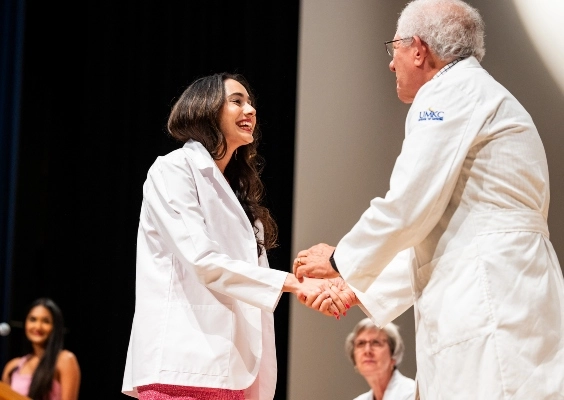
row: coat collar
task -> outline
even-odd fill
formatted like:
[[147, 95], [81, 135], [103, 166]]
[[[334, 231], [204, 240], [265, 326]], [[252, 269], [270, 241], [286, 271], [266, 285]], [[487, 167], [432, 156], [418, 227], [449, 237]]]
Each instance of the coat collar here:
[[482, 67], [480, 63], [473, 55], [462, 60], [455, 64], [452, 68], [453, 71], [457, 69], [468, 68], [482, 68]]
[[184, 144], [183, 148], [189, 150], [190, 155], [192, 160], [198, 169], [201, 170], [209, 168], [214, 168], [220, 173], [221, 173], [218, 168], [210, 154], [204, 147], [201, 143], [193, 140], [189, 140]]
[[200, 142], [192, 140], [188, 140], [184, 145], [183, 148], [188, 151], [190, 158], [198, 170], [200, 170], [203, 175], [208, 175], [203, 171], [207, 170], [211, 170], [214, 178], [228, 195], [234, 204], [235, 203], [239, 212], [240, 216], [248, 230], [252, 233], [252, 237], [254, 238], [254, 230], [247, 216], [240, 203], [224, 175], [221, 172], [210, 154]]
[[208, 169], [212, 170], [214, 178], [223, 186], [227, 193], [233, 194], [233, 199], [239, 204], [240, 204], [233, 192], [227, 180], [213, 159], [211, 155], [199, 141], [189, 140], [184, 144], [183, 148], [189, 150], [190, 157], [197, 168], [201, 171]]

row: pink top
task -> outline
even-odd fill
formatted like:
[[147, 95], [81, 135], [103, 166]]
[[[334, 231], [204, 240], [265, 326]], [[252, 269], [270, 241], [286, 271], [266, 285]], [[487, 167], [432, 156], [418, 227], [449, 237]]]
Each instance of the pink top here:
[[[25, 396], [29, 395], [28, 394], [33, 375], [29, 374], [22, 374], [18, 371], [28, 359], [29, 359], [30, 355], [26, 355], [28, 356], [21, 357], [16, 369], [13, 373], [11, 377], [11, 381], [10, 385], [13, 390]], [[49, 400], [61, 400], [61, 385], [57, 380], [53, 380], [53, 383], [51, 391], [49, 395]]]

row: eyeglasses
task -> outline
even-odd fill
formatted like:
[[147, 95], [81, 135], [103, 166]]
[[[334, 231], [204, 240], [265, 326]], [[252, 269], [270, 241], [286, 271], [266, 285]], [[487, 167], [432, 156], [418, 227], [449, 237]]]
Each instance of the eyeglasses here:
[[386, 49], [387, 52], [389, 56], [394, 57], [394, 51], [395, 49], [393, 45], [394, 42], [409, 40], [412, 40], [413, 38], [414, 37], [411, 37], [407, 38], [402, 38], [394, 40], [384, 42]]
[[366, 340], [359, 340], [354, 343], [354, 348], [357, 350], [364, 349], [367, 344], [368, 344], [371, 349], [377, 348], [378, 347], [382, 347], [388, 342], [376, 339], [373, 339], [368, 341]]

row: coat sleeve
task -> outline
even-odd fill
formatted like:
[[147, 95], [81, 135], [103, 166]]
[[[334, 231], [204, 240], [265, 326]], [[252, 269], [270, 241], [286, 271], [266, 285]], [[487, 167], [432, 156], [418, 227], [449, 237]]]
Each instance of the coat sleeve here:
[[360, 308], [377, 326], [382, 327], [395, 319], [412, 306], [414, 302], [409, 268], [411, 259], [410, 252], [410, 248], [401, 252], [384, 268], [382, 272], [370, 285], [367, 290], [363, 292], [351, 287], [361, 302]]
[[[230, 258], [209, 235], [205, 218], [199, 203], [198, 194], [191, 166], [187, 158], [171, 158], [160, 157], [150, 169], [144, 189], [144, 199], [147, 215], [165, 244], [186, 268], [193, 268], [200, 283], [213, 290], [267, 311], [272, 312], [277, 304], [287, 272], [266, 268], [261, 268], [256, 264]], [[248, 242], [234, 236], [233, 241], [239, 240], [241, 246], [248, 245]], [[265, 266], [269, 266], [264, 259], [260, 262]], [[253, 251], [256, 251], [256, 243], [253, 243]], [[234, 242], [234, 247], [240, 244]]]
[[[486, 115], [477, 116], [478, 100], [470, 93], [466, 93], [457, 87], [443, 88], [432, 81], [423, 87], [413, 103], [406, 120], [406, 136], [392, 173], [389, 190], [384, 198], [375, 198], [349, 233], [344, 236], [338, 244], [334, 257], [340, 272], [349, 285], [362, 292], [367, 291], [376, 278], [398, 253], [421, 242], [431, 231], [444, 213], [456, 185], [465, 158]], [[442, 120], [427, 118], [431, 111], [441, 116]]]

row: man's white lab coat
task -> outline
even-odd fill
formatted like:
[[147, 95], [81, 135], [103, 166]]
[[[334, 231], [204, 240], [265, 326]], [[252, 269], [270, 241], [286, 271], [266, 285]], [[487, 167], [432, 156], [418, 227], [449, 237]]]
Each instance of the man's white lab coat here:
[[375, 198], [356, 225], [338, 244], [334, 257], [340, 272], [362, 302], [364, 311], [382, 327], [413, 304], [416, 322], [417, 379], [420, 398], [428, 400], [477, 399], [564, 399], [564, 283], [558, 260], [549, 238], [547, 219], [549, 203], [549, 177], [544, 149], [531, 117], [516, 99], [483, 69], [474, 57], [459, 62], [443, 75], [426, 83], [418, 92], [406, 118], [406, 137], [392, 174], [389, 191], [384, 198]]
[[254, 231], [238, 200], [210, 155], [199, 142], [189, 141], [184, 147], [157, 159], [150, 169], [144, 187], [137, 246], [136, 305], [122, 388], [124, 393], [137, 397], [135, 387], [155, 383], [235, 389], [247, 389], [246, 399], [273, 399], [277, 370], [274, 337], [273, 312], [278, 302], [287, 273], [269, 268], [264, 252], [258, 257]]

